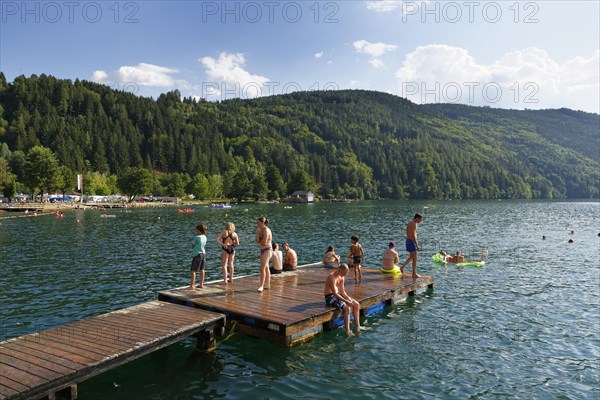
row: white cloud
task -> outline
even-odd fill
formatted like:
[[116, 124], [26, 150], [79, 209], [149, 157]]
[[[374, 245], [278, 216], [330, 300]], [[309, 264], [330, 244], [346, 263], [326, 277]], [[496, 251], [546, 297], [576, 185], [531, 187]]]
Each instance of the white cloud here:
[[552, 59], [545, 51], [534, 47], [513, 51], [504, 55], [496, 61], [488, 65], [478, 63], [466, 49], [444, 45], [429, 45], [418, 47], [406, 56], [402, 66], [396, 73], [400, 89], [400, 95], [418, 103], [443, 102], [507, 108], [544, 108], [567, 107], [599, 113], [600, 72], [600, 63], [599, 50], [589, 57], [576, 57], [561, 64]]
[[397, 46], [383, 43], [371, 43], [365, 40], [359, 40], [352, 43], [357, 52], [367, 54], [373, 57], [379, 57], [390, 51], [395, 51], [397, 48]]
[[322, 50], [321, 52], [315, 53], [314, 57], [317, 59], [320, 59], [324, 54], [324, 53]]
[[214, 88], [218, 88], [209, 93], [215, 96], [225, 92], [232, 94], [228, 97], [256, 97], [263, 94], [263, 89], [269, 78], [260, 75], [252, 74], [244, 69], [246, 61], [243, 53], [228, 53], [222, 52], [217, 59], [208, 56], [198, 59], [206, 68], [206, 75], [209, 82]]
[[371, 60], [369, 60], [369, 62], [374, 68], [378, 69], [383, 67], [386, 65], [379, 59], [375, 58]]
[[187, 81], [176, 79], [172, 76], [180, 71], [176, 69], [145, 63], [140, 63], [135, 66], [121, 66], [118, 70], [108, 73], [102, 70], [94, 71], [91, 79], [98, 83], [110, 83], [133, 84], [143, 86], [165, 88], [177, 88], [188, 89], [190, 86]]

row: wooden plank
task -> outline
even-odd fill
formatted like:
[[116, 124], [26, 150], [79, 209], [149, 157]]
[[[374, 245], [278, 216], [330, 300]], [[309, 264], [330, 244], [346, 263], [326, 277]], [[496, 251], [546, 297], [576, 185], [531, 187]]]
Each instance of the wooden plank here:
[[102, 355], [85, 351], [81, 351], [71, 346], [49, 341], [45, 341], [38, 338], [34, 341], [26, 337], [22, 341], [22, 345], [27, 346], [34, 345], [50, 353], [55, 354], [60, 357], [71, 357], [73, 356], [81, 360], [86, 364], [92, 363], [102, 359]]
[[[0, 377], [5, 378], [13, 382], [19, 383], [28, 388], [32, 388], [40, 384], [40, 382], [47, 382], [48, 380], [33, 374], [29, 374], [12, 366], [6, 364], [0, 361]], [[3, 379], [3, 383], [5, 382]]]
[[7, 356], [20, 359], [20, 360], [49, 369], [58, 373], [64, 374], [71, 373], [75, 371], [75, 369], [66, 367], [53, 361], [46, 358], [41, 358], [36, 355], [28, 354], [8, 348], [4, 347], [0, 349], [0, 359]]
[[29, 389], [29, 387], [20, 382], [16, 380], [11, 379], [3, 373], [2, 369], [0, 367], [0, 385], [2, 385], [18, 392]]
[[52, 354], [59, 357], [76, 362], [80, 364], [85, 365], [95, 361], [95, 360], [78, 353], [73, 353], [65, 350], [61, 348], [46, 346], [36, 341], [27, 340], [26, 337], [22, 340], [18, 344], [24, 348], [31, 348], [43, 351], [41, 352]]
[[116, 346], [115, 344], [105, 343], [98, 341], [88, 339], [78, 335], [72, 334], [65, 335], [56, 329], [51, 329], [53, 330], [46, 331], [40, 334], [40, 343], [43, 340], [68, 345], [77, 348], [103, 355], [109, 354], [118, 351], [122, 350], [125, 346]]
[[45, 380], [49, 380], [54, 379], [65, 374], [63, 374], [36, 364], [13, 357], [6, 354], [2, 356], [1, 363], [24, 372], [30, 375], [35, 375], [44, 379]]
[[[128, 346], [136, 341], [128, 341], [124, 340], [124, 335], [118, 329], [103, 323], [100, 321], [97, 322], [90, 319], [84, 324], [71, 326], [67, 335], [64, 336], [72, 340], [78, 340], [83, 342], [92, 343], [96, 346], [107, 349], [110, 351], [118, 350]], [[50, 334], [47, 336], [55, 336]]]
[[113, 321], [105, 321], [91, 320], [86, 320], [86, 326], [78, 329], [78, 331], [82, 336], [87, 337], [91, 340], [95, 339], [103, 342], [114, 343], [132, 346], [139, 342], [144, 337], [151, 337], [157, 334], [154, 332], [141, 331], [141, 327], [137, 326], [134, 327]]
[[5, 386], [1, 383], [1, 378], [0, 380], [0, 399], [3, 399], [8, 397], [13, 396], [19, 393], [20, 392], [16, 390], [9, 387]]
[[[95, 362], [100, 360], [104, 358], [106, 353], [103, 353], [99, 351], [95, 351], [94, 349], [86, 348], [84, 346], [78, 345], [71, 343], [61, 343], [61, 342], [44, 339], [39, 336], [34, 338], [33, 337], [34, 342], [48, 348], [53, 348], [66, 353], [78, 354], [86, 358], [90, 362]], [[33, 340], [27, 337], [23, 340], [25, 341]]]
[[156, 336], [165, 331], [165, 327], [158, 328], [144, 324], [134, 316], [120, 315], [119, 316], [115, 315], [109, 320], [86, 320], [85, 328], [87, 333], [93, 335], [93, 332], [100, 332], [102, 333], [96, 336], [106, 335], [108, 339], [121, 340], [127, 338], [136, 342], [143, 338]]

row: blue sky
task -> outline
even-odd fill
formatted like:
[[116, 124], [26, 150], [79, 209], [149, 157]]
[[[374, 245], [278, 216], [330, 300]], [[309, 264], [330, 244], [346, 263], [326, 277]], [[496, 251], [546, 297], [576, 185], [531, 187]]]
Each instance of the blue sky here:
[[154, 98], [168, 90], [178, 89], [182, 95], [217, 100], [284, 93], [297, 90], [366, 89], [393, 93], [419, 103], [445, 102], [522, 109], [566, 107], [599, 113], [600, 1], [425, 1], [120, 1], [1, 1], [0, 5], [0, 68], [10, 82], [20, 74], [47, 74], [66, 79], [86, 79]]

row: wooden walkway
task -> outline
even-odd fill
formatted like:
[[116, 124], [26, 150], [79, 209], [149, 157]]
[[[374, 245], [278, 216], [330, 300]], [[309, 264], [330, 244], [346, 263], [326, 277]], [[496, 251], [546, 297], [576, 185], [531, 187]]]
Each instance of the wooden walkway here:
[[[285, 346], [290, 346], [309, 339], [325, 329], [330, 329], [339, 324], [340, 312], [331, 307], [325, 306], [323, 291], [326, 277], [332, 270], [322, 268], [319, 263], [302, 267], [295, 271], [274, 275], [271, 279], [271, 289], [261, 293], [257, 291], [259, 276], [246, 276], [237, 278], [231, 283], [225, 284], [221, 281], [207, 284], [204, 289], [188, 290], [181, 288], [159, 292], [159, 300], [195, 307], [225, 314], [229, 327], [236, 321], [236, 330], [250, 335], [264, 338]], [[381, 273], [379, 269], [363, 268], [363, 280], [359, 283], [354, 281], [352, 269], [346, 277], [346, 291], [353, 298], [360, 302], [362, 315], [381, 308], [386, 304], [394, 303], [416, 293], [419, 288], [433, 288], [434, 280], [432, 276], [423, 276], [415, 280], [408, 276], [403, 278], [390, 274]]]
[[77, 383], [155, 351], [192, 335], [198, 335], [206, 347], [214, 343], [214, 333], [222, 330], [225, 322], [224, 315], [163, 302], [153, 301], [147, 303], [72, 323], [59, 327], [9, 340], [0, 343], [0, 399], [33, 399], [46, 398], [53, 399], [58, 394], [73, 399], [77, 397]]

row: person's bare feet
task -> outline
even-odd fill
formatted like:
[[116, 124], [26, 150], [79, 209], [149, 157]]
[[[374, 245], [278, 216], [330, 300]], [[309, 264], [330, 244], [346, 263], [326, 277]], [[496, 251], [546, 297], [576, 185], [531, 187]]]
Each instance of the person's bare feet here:
[[198, 285], [197, 288], [204, 288], [204, 285]]
[[188, 290], [193, 290], [196, 289], [192, 286], [189, 286], [185, 289]]
[[259, 292], [261, 292], [265, 289], [263, 287], [259, 287], [257, 290]]
[[355, 336], [355, 335], [351, 330], [347, 330], [348, 337], [349, 336]]
[[422, 278], [421, 277], [421, 275], [417, 274], [413, 274], [412, 277], [414, 279]]

